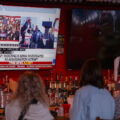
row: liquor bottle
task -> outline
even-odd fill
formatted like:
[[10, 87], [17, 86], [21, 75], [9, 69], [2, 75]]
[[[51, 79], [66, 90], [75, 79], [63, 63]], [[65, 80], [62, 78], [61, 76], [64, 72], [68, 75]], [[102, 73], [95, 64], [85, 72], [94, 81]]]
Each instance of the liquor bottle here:
[[79, 86], [78, 84], [78, 80], [76, 79], [78, 79], [76, 75], [75, 77], [72, 90], [74, 95]]
[[4, 116], [5, 110], [5, 103], [4, 105], [5, 102], [5, 98], [4, 100], [5, 96], [4, 98], [4, 93], [3, 89], [0, 89], [0, 116]]
[[62, 87], [63, 81], [62, 82], [63, 76], [62, 71], [60, 74], [59, 87], [59, 95], [60, 93], [60, 96], [63, 91]]
[[48, 92], [48, 97], [50, 97], [52, 92], [52, 83], [50, 82], [48, 90], [47, 94]]
[[68, 92], [68, 97], [71, 93], [72, 95], [72, 88], [71, 90], [72, 82], [72, 76], [70, 76], [69, 79]]
[[67, 100], [67, 96], [64, 96], [63, 104], [68, 104]]
[[59, 93], [58, 89], [56, 89], [54, 95], [55, 93], [55, 106], [58, 106], [59, 100]]
[[55, 101], [57, 107], [59, 104], [59, 91], [60, 83], [58, 75], [58, 73], [56, 73], [56, 80], [55, 84], [56, 84], [55, 94], [55, 98], [56, 102]]
[[68, 82], [67, 84], [68, 80], [67, 75], [65, 78], [64, 87], [63, 85], [63, 90], [64, 96], [67, 92]]
[[45, 84], [46, 90], [47, 95], [48, 94], [50, 81], [48, 79], [48, 74], [46, 74]]

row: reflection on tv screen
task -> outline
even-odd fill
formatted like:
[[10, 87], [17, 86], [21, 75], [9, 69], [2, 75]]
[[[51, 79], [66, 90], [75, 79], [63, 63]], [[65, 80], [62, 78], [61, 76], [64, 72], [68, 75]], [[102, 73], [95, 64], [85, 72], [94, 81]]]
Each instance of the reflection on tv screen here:
[[69, 42], [68, 51], [68, 58], [67, 67], [71, 69], [80, 69], [85, 60], [86, 60], [89, 58], [97, 58], [101, 61], [103, 69], [111, 69], [113, 68], [114, 58], [115, 58], [120, 55], [120, 11], [118, 10], [102, 10], [82, 9], [73, 9], [72, 11], [71, 30]]

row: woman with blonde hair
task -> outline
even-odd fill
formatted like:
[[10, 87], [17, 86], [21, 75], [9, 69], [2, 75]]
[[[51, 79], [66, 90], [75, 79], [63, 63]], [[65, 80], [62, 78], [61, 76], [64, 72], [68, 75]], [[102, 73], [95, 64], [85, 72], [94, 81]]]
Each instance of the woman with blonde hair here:
[[48, 105], [48, 99], [46, 94], [45, 93], [45, 89], [41, 79], [35, 72], [26, 72], [22, 74], [18, 82], [18, 86], [16, 92], [16, 93], [13, 98], [7, 106], [6, 105], [5, 112], [6, 120], [25, 120], [23, 119], [32, 120], [53, 120], [53, 118], [51, 114], [50, 113]]

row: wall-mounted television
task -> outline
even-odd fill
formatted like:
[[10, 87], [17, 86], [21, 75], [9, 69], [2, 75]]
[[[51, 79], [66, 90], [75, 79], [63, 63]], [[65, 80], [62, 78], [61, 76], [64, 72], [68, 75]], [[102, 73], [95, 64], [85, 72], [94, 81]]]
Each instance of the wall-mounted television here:
[[16, 70], [21, 69], [19, 70], [26, 69], [50, 69], [55, 67], [56, 59], [56, 54], [58, 35], [59, 28], [60, 14], [60, 8], [44, 8], [30, 7], [12, 6], [0, 5], [0, 70]]
[[74, 9], [72, 10], [71, 25], [71, 29], [69, 38], [68, 42], [67, 61], [67, 68], [70, 69], [80, 69], [84, 62], [86, 60], [90, 58], [98, 58], [101, 62], [103, 70], [104, 69], [113, 69], [114, 65], [114, 59], [118, 56], [120, 56], [120, 10], [98, 9], [89, 9], [82, 8], [80, 9]]

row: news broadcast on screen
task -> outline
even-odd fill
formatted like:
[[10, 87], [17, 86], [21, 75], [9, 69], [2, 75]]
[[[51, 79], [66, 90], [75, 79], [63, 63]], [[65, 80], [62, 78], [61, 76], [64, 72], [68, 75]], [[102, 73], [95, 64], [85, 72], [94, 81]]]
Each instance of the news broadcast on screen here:
[[59, 26], [60, 16], [60, 9], [58, 8], [44, 8], [26, 7], [10, 6], [0, 5], [0, 69], [4, 70], [11, 69], [41, 69], [52, 68], [55, 66], [56, 58], [56, 53], [58, 37]]

